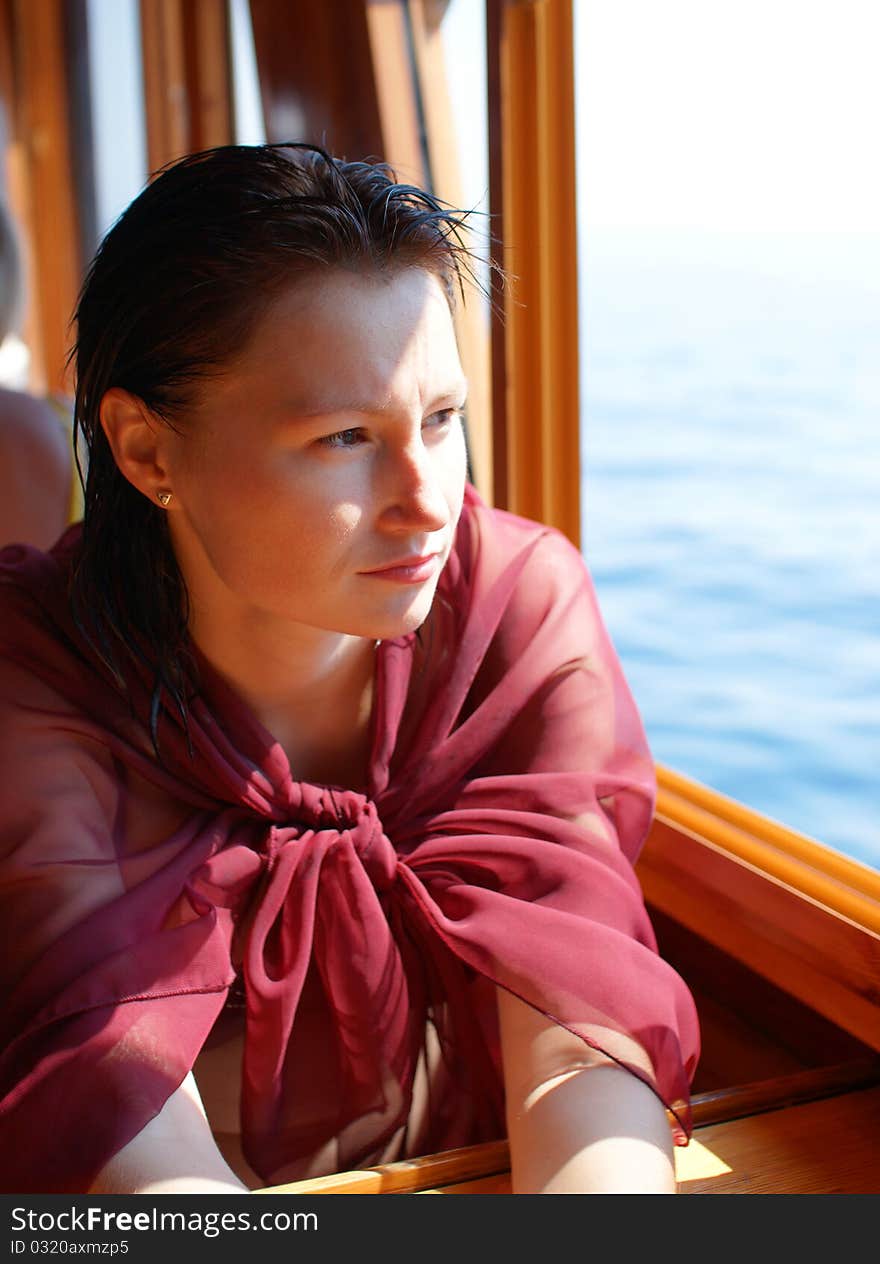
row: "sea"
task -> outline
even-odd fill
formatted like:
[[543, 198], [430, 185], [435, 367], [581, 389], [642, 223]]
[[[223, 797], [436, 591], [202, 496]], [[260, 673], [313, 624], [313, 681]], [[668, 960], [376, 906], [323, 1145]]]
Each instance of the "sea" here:
[[580, 258], [582, 394], [582, 544], [606, 622], [637, 703], [656, 760], [874, 868], [880, 860], [880, 233], [794, 233], [587, 228]]

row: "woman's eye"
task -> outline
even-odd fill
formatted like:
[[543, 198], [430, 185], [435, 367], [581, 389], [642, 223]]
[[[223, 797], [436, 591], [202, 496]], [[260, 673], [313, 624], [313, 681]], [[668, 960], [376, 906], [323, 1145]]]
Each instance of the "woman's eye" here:
[[445, 430], [457, 421], [462, 418], [462, 409], [458, 408], [446, 408], [438, 411], [427, 418], [426, 425], [433, 429]]
[[[350, 449], [355, 447], [364, 433], [361, 427], [345, 429], [323, 437], [318, 440], [319, 444], [326, 447], [336, 449]], [[446, 408], [436, 412], [427, 419], [425, 424], [430, 424], [436, 427], [445, 427], [461, 417], [463, 410], [456, 408]]]
[[462, 410], [457, 408], [447, 408], [441, 410], [433, 415], [431, 420], [435, 420], [440, 424], [448, 424], [460, 418], [462, 414]]
[[360, 428], [349, 428], [324, 437], [319, 440], [320, 443], [328, 447], [335, 448], [346, 448], [353, 447], [354, 443], [347, 441], [352, 436], [359, 436], [361, 432]]

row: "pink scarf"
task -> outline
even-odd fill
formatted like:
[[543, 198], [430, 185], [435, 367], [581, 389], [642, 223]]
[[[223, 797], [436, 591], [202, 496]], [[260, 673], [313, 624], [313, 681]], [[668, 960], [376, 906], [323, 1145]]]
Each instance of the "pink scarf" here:
[[[7, 947], [0, 968], [3, 1054], [0, 1058], [0, 1187], [8, 1191], [77, 1192], [156, 1114], [193, 1065], [234, 984], [247, 1005], [240, 1122], [245, 1156], [268, 1185], [322, 1169], [364, 1165], [396, 1134], [411, 1155], [504, 1136], [504, 1104], [493, 985], [499, 983], [648, 1082], [675, 1116], [678, 1142], [689, 1134], [688, 1091], [699, 1053], [692, 997], [678, 975], [660, 958], [632, 866], [653, 818], [655, 775], [642, 724], [601, 618], [587, 568], [577, 550], [559, 532], [489, 507], [469, 485], [453, 549], [421, 633], [382, 643], [378, 652], [367, 793], [297, 781], [280, 746], [204, 660], [202, 688], [191, 707], [192, 758], [179, 722], [166, 711], [159, 728], [164, 767], [153, 756], [148, 734], [149, 681], [132, 668], [129, 704], [79, 636], [69, 615], [65, 588], [78, 530], [69, 530], [50, 554], [12, 545], [0, 554], [0, 894]], [[440, 1051], [440, 1069], [418, 1123], [410, 1119], [414, 1083], [429, 1028]], [[321, 1018], [320, 1046], [304, 1036], [307, 1011]]]

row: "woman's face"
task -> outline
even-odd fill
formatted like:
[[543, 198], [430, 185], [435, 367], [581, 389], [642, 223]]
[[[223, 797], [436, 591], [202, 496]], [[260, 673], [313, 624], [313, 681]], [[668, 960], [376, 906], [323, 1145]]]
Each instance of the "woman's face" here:
[[[415, 629], [427, 618], [440, 572], [449, 554], [462, 505], [466, 473], [466, 453], [460, 413], [466, 390], [447, 300], [435, 275], [411, 266], [387, 277], [338, 270], [290, 286], [262, 317], [240, 355], [219, 378], [205, 382], [179, 433], [167, 432], [167, 471], [173, 499], [168, 518], [175, 553], [190, 593], [194, 632], [202, 619], [295, 623], [370, 638], [390, 639]], [[369, 574], [403, 559], [439, 555], [414, 576]]]

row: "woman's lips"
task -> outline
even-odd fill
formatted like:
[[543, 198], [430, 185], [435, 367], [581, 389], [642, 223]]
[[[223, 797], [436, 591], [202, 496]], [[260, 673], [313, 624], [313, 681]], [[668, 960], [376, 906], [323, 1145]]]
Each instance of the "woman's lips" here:
[[407, 584], [413, 584], [425, 582], [433, 576], [439, 564], [440, 554], [433, 554], [421, 562], [416, 564], [397, 566], [375, 571], [363, 572], [365, 577]]

